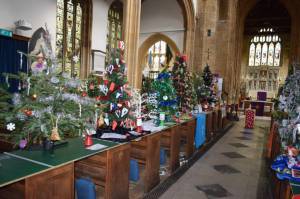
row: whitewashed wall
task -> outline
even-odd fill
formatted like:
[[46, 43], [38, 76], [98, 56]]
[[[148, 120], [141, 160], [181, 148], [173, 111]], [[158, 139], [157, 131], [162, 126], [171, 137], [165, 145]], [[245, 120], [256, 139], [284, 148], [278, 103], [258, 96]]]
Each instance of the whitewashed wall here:
[[141, 19], [140, 44], [141, 45], [148, 37], [157, 32], [165, 34], [169, 37], [177, 44], [178, 47], [182, 52], [184, 40], [184, 20], [182, 12], [180, 7], [176, 0], [147, 0], [142, 4]]
[[45, 27], [46, 22], [50, 31], [52, 36], [52, 45], [55, 46], [56, 21], [56, 0], [0, 0], [0, 27], [5, 29], [14, 30], [15, 27], [14, 22], [20, 20], [18, 19], [23, 19], [31, 23], [33, 30], [24, 32], [24, 36], [31, 37], [32, 33], [36, 30], [41, 27]]

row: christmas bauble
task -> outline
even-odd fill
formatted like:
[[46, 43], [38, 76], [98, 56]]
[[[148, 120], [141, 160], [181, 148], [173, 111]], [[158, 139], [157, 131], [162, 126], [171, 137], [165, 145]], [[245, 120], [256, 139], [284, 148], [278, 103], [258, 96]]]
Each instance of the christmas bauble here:
[[166, 100], [164, 101], [168, 100], [168, 96], [163, 96], [163, 100]]
[[33, 100], [36, 100], [37, 96], [36, 94], [33, 94], [32, 97]]
[[82, 97], [86, 97], [87, 95], [86, 91], [85, 93], [84, 91], [82, 94]]

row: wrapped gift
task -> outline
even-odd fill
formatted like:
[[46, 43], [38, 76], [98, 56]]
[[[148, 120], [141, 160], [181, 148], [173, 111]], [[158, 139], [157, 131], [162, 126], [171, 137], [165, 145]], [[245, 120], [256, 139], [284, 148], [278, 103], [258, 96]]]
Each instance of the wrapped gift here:
[[246, 117], [245, 120], [245, 128], [251, 129], [254, 128], [255, 112], [255, 110], [247, 109], [245, 112]]

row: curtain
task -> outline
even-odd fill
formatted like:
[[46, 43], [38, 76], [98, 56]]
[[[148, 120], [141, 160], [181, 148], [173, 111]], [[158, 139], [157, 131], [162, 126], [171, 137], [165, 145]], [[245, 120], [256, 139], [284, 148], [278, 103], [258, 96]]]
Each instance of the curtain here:
[[[3, 73], [9, 73], [16, 74], [20, 71], [25, 72], [27, 71], [28, 64], [27, 63], [27, 59], [24, 55], [22, 60], [23, 61], [22, 68], [22, 70], [20, 66], [20, 54], [16, 52], [18, 51], [22, 51], [20, 52], [28, 53], [28, 43], [27, 41], [17, 40], [12, 38], [0, 36], [0, 83], [2, 84], [6, 84], [6, 79]], [[13, 92], [17, 91], [19, 83], [18, 81], [14, 80], [9, 80], [9, 84], [10, 86], [9, 91]]]

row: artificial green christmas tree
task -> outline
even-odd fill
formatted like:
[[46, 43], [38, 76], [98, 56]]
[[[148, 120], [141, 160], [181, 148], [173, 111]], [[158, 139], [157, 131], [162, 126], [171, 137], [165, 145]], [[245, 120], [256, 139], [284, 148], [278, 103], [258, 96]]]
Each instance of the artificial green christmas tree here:
[[176, 91], [173, 85], [172, 78], [171, 80], [171, 75], [167, 70], [165, 68], [151, 84], [150, 92], [148, 97], [150, 97], [150, 102], [155, 102], [150, 104], [149, 110], [156, 113], [158, 115], [162, 113], [164, 113], [166, 122], [167, 121], [172, 121], [172, 117], [176, 115], [178, 111], [177, 98]]
[[109, 64], [106, 68], [106, 73], [104, 77], [99, 86], [100, 90], [100, 103], [103, 108], [104, 116], [104, 122], [106, 126], [111, 126], [114, 132], [118, 127], [130, 127], [135, 119], [130, 115], [131, 107], [130, 101], [131, 97], [131, 94], [128, 81], [127, 80], [127, 73], [126, 75], [127, 68], [123, 57], [124, 49], [124, 42], [119, 42], [119, 48], [112, 50], [112, 53], [110, 57]]
[[186, 59], [187, 59], [185, 55], [178, 55], [175, 60], [175, 61], [172, 72], [173, 80], [174, 87], [175, 87], [178, 98], [178, 103], [180, 111], [188, 113], [193, 110], [197, 103], [197, 98], [193, 84], [191, 75], [190, 74], [187, 69]]

